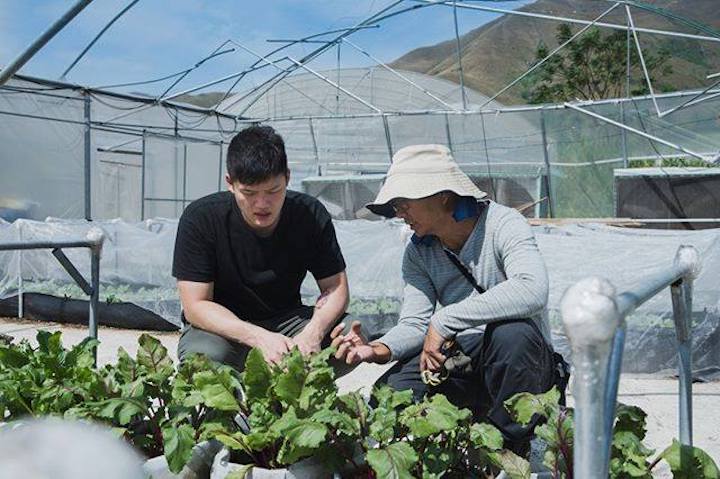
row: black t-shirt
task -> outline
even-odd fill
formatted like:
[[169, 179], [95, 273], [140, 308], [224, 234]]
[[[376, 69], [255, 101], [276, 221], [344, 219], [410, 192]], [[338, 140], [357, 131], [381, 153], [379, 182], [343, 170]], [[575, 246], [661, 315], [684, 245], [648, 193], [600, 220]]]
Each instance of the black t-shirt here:
[[231, 192], [226, 191], [212, 194], [191, 203], [180, 217], [176, 238], [172, 274], [176, 279], [198, 282], [214, 282], [214, 301], [226, 307], [243, 320], [254, 322], [277, 316], [301, 306], [300, 287], [309, 270], [318, 281], [345, 270], [345, 263], [338, 244], [330, 215], [318, 200], [305, 194], [288, 190], [276, 230], [268, 237], [260, 237], [247, 225]]

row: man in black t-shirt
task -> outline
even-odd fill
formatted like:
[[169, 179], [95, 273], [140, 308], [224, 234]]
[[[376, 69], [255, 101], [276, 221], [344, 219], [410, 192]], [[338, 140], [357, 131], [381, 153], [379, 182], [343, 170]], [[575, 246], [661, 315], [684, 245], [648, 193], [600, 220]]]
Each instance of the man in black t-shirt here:
[[[329, 214], [319, 201], [307, 195], [287, 190], [289, 173], [283, 139], [271, 127], [255, 126], [239, 132], [228, 147], [226, 180], [229, 191], [212, 194], [191, 203], [180, 218], [174, 252], [173, 275], [176, 279], [183, 312], [184, 329], [178, 347], [180, 360], [192, 353], [204, 353], [212, 359], [243, 369], [246, 354], [252, 346], [259, 348], [268, 362], [276, 362], [295, 345], [304, 353], [315, 352], [329, 343], [328, 333], [343, 315], [348, 304], [348, 287], [344, 261]], [[322, 293], [314, 307], [301, 305], [300, 285], [309, 270], [313, 275]]]

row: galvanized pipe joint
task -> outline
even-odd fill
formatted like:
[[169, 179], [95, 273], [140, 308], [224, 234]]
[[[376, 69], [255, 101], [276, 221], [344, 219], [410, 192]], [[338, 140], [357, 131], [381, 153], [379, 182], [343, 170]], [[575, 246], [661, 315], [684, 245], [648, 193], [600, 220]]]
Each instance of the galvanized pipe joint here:
[[603, 451], [605, 442], [604, 426], [608, 365], [613, 339], [620, 322], [620, 317], [615, 300], [615, 289], [609, 281], [598, 277], [590, 277], [580, 281], [568, 289], [561, 302], [561, 310], [565, 332], [571, 344], [575, 374], [573, 393], [575, 399], [574, 466], [574, 476], [586, 479], [603, 478], [605, 468]]

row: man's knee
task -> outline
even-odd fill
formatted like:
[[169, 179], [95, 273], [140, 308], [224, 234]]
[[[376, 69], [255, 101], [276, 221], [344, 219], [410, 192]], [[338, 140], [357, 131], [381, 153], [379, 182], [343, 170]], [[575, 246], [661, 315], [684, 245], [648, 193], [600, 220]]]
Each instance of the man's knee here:
[[543, 337], [536, 327], [529, 322], [533, 320], [502, 322], [494, 324], [485, 345], [485, 358], [490, 359], [514, 362], [520, 360], [526, 360], [533, 357], [539, 360], [546, 348]]
[[241, 347], [235, 343], [221, 336], [190, 326], [182, 334], [178, 346], [178, 356], [181, 362], [192, 354], [203, 354], [213, 361], [228, 365], [240, 370], [244, 369], [244, 361], [246, 355]]

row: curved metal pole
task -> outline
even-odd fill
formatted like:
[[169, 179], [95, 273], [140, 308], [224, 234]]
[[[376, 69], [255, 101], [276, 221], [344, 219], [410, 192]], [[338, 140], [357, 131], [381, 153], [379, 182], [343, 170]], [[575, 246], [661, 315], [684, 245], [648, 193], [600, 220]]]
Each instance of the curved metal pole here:
[[72, 69], [99, 39], [115, 22], [140, 0], [134, 0], [123, 9], [114, 17], [104, 27], [83, 50], [64, 72], [60, 75], [60, 80], [64, 80], [66, 76]]
[[6, 66], [0, 73], [0, 85], [2, 85], [17, 71], [28, 61], [50, 40], [78, 14], [93, 1], [91, 0], [78, 0], [64, 15], [53, 24], [23, 52]]

